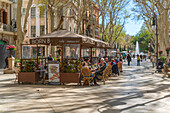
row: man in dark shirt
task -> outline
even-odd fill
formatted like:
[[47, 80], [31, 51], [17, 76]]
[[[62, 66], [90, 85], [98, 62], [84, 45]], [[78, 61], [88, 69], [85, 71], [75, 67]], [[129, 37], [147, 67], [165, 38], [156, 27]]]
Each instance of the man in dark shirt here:
[[95, 85], [99, 85], [96, 83], [96, 79], [99, 80], [101, 80], [97, 77], [100, 76], [102, 76], [104, 69], [105, 71], [106, 66], [106, 62], [104, 62], [101, 68], [95, 72], [94, 83]]
[[130, 66], [131, 58], [130, 54], [129, 53], [127, 57], [128, 65], [129, 66]]
[[53, 61], [54, 60], [52, 56], [51, 55], [50, 53], [48, 59], [47, 57], [48, 61]]

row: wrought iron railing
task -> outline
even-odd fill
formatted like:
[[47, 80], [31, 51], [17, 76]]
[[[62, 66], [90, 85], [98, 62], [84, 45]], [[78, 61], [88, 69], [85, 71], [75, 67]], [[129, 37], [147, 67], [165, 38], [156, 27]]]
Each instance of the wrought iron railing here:
[[2, 24], [1, 27], [3, 30], [3, 31], [16, 32], [16, 28], [13, 27], [13, 26], [5, 24]]

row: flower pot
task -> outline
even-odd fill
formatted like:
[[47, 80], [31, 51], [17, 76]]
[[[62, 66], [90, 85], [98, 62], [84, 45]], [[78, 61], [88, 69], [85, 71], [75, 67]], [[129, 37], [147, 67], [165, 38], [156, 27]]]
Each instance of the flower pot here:
[[60, 83], [80, 83], [81, 85], [80, 73], [60, 73]]
[[10, 58], [14, 57], [12, 55], [13, 50], [9, 50], [10, 54]]
[[34, 83], [38, 82], [39, 78], [39, 73], [37, 72], [19, 72], [18, 77], [18, 84], [20, 84], [20, 82], [30, 82], [36, 84]]

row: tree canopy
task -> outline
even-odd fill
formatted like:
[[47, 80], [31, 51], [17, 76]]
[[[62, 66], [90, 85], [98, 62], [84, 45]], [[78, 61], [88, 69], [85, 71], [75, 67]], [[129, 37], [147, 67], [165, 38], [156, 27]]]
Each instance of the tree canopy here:
[[[149, 51], [150, 47], [149, 49], [149, 43], [151, 43], [151, 37], [153, 37], [153, 34], [150, 32], [149, 31], [146, 27], [147, 26], [143, 25], [140, 30], [136, 35], [131, 38], [131, 42], [134, 46], [135, 45], [137, 40], [139, 43], [139, 47], [141, 52], [145, 52]], [[151, 50], [152, 51], [153, 51], [152, 47]]]

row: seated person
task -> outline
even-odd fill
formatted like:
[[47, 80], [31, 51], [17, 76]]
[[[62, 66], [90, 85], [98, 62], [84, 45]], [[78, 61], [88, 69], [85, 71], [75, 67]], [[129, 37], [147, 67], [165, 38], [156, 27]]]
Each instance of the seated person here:
[[104, 60], [104, 58], [101, 58], [100, 61], [99, 68], [102, 67]]
[[108, 66], [108, 58], [107, 57], [105, 58], [106, 66]]
[[[106, 66], [106, 62], [103, 62], [102, 68], [101, 66], [100, 69], [96, 71], [95, 71], [94, 84], [97, 85], [99, 84], [96, 83], [96, 79], [99, 80], [98, 76], [102, 76], [104, 69], [105, 71]], [[93, 74], [92, 75], [93, 77]]]
[[91, 66], [90, 59], [88, 59], [86, 60], [87, 66]]
[[88, 68], [89, 70], [88, 64], [87, 66], [87, 62], [83, 62], [82, 66]]

